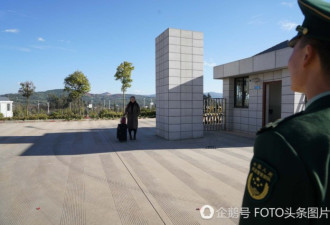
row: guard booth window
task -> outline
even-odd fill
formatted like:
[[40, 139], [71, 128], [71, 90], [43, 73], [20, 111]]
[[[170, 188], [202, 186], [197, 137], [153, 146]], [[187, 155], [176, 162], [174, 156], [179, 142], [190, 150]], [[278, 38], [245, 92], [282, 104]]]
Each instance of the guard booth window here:
[[242, 77], [238, 78], [235, 78], [235, 82], [234, 97], [234, 106], [238, 108], [248, 108], [249, 102], [249, 86], [248, 77]]
[[7, 111], [11, 111], [11, 109], [10, 104], [7, 104]]

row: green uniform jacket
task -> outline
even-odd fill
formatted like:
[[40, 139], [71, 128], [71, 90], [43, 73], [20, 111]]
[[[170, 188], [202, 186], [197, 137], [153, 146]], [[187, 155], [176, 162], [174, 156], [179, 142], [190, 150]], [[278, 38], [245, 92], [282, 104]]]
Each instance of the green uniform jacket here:
[[[330, 94], [311, 103], [306, 110], [285, 119], [281, 121], [270, 124], [258, 132], [254, 147], [254, 155], [251, 161], [250, 170], [247, 181], [243, 200], [242, 209], [249, 212], [244, 215], [241, 212], [240, 225], [251, 224], [252, 225], [265, 224], [330, 224], [330, 188], [329, 184], [330, 156]], [[324, 219], [316, 219], [310, 217], [316, 216], [320, 217]], [[326, 220], [326, 213], [328, 217]]]

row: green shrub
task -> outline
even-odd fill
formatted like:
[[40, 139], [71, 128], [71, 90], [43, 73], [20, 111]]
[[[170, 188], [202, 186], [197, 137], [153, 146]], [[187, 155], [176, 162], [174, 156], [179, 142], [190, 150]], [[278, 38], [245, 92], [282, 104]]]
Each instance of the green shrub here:
[[13, 106], [13, 117], [16, 118], [20, 118], [22, 119], [25, 115], [25, 111], [22, 105], [21, 104], [17, 104], [14, 108]]
[[0, 115], [0, 121], [5, 120], [10, 120], [13, 118], [9, 117], [4, 117], [4, 116], [1, 112]]
[[25, 117], [24, 116], [24, 120], [37, 120], [38, 118], [37, 114], [31, 114]]
[[51, 119], [63, 119], [64, 117], [62, 113], [57, 111], [55, 111], [51, 113], [49, 117]]
[[78, 114], [76, 114], [72, 112], [65, 112], [63, 115], [63, 119], [68, 120], [79, 120], [83, 119], [83, 116]]
[[48, 119], [48, 115], [46, 114], [31, 114], [27, 116], [15, 116], [11, 119], [18, 120], [44, 120]]
[[48, 119], [48, 115], [43, 113], [39, 114], [36, 115], [39, 120], [47, 120]]
[[[83, 119], [83, 115], [76, 114], [69, 110], [64, 110], [63, 112], [61, 111], [55, 111], [48, 115], [44, 113], [36, 114], [30, 114], [29, 116], [25, 116], [20, 113], [16, 113], [13, 118], [5, 118], [1, 113], [0, 116], [0, 120], [12, 120], [10, 119], [19, 120], [39, 120], [54, 119], [75, 120], [79, 120]], [[122, 117], [124, 113], [120, 112], [117, 112], [106, 109], [103, 109], [98, 113], [94, 111], [89, 112], [89, 117], [95, 119], [101, 118], [104, 119], [117, 119]], [[156, 112], [155, 110], [145, 109], [141, 109], [140, 117], [143, 118], [155, 118], [156, 116]]]
[[15, 120], [24, 120], [24, 116], [13, 116], [12, 119]]
[[106, 119], [112, 119], [119, 118], [123, 115], [122, 114], [121, 112], [116, 112], [105, 109], [104, 109], [100, 111], [99, 114], [99, 118]]
[[94, 111], [92, 111], [88, 113], [89, 117], [93, 119], [98, 119], [99, 117], [98, 113]]
[[73, 120], [79, 120], [83, 119], [83, 116], [78, 114], [76, 114], [69, 110], [65, 110], [64, 112], [56, 111], [52, 112], [48, 117], [50, 119], [56, 119]]
[[156, 116], [156, 112], [155, 110], [147, 109], [142, 109], [140, 113], [140, 117], [147, 118], [155, 118]]

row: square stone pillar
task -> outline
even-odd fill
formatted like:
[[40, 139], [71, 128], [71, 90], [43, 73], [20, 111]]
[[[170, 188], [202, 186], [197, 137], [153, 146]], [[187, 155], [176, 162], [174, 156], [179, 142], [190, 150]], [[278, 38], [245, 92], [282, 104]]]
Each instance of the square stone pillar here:
[[176, 29], [169, 28], [156, 38], [156, 129], [157, 135], [169, 140], [176, 140], [194, 138], [198, 138], [203, 136], [203, 49], [203, 33], [199, 32]]

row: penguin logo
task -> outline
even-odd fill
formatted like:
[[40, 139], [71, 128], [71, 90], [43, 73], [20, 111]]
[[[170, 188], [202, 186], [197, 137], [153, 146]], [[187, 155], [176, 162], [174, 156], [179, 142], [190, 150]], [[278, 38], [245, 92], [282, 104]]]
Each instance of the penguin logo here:
[[214, 210], [213, 207], [212, 207], [209, 205], [204, 205], [200, 210], [200, 214], [203, 219], [212, 219], [214, 214]]

